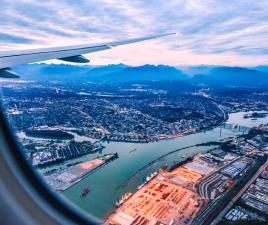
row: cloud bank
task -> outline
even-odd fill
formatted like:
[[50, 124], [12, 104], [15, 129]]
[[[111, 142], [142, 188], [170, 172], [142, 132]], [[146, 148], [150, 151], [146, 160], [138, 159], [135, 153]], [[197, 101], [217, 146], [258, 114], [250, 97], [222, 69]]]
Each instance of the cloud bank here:
[[67, 0], [47, 1], [29, 0], [0, 0], [1, 9], [0, 20], [0, 47], [2, 51], [7, 50], [54, 46], [72, 45], [108, 41], [176, 31], [179, 35], [159, 40], [119, 47], [105, 52], [94, 53], [89, 55], [93, 64], [120, 63], [125, 63], [133, 65], [138, 65], [147, 63], [176, 65], [187, 64], [210, 64], [245, 65], [268, 64], [268, 0], [249, 0], [245, 1], [237, 0], [168, 0], [135, 0], [131, 1], [125, 0], [83, 0], [77, 1]]

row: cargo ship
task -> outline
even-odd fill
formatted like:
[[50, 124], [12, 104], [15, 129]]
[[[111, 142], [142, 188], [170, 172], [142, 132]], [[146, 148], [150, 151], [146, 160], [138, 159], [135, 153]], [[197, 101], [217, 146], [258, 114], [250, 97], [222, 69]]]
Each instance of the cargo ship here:
[[155, 172], [151, 174], [145, 178], [145, 183], [147, 183], [152, 180], [152, 179], [158, 175], [158, 172]]
[[142, 183], [144, 184], [139, 185], [137, 189], [139, 190], [146, 184]]
[[119, 199], [121, 200], [119, 200], [115, 203], [116, 207], [119, 207], [133, 195], [131, 192], [129, 192], [125, 194]]
[[87, 186], [85, 186], [81, 192], [80, 194], [80, 198], [85, 197], [87, 196], [90, 191], [89, 187]]

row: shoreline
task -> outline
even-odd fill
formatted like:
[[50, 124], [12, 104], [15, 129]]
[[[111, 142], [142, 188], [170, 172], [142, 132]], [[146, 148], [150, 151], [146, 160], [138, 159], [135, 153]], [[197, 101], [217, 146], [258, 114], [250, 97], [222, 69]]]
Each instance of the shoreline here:
[[[193, 130], [187, 130], [181, 133], [173, 135], [170, 135], [163, 138], [157, 138], [153, 140], [112, 140], [105, 138], [96, 139], [96, 138], [90, 136], [84, 135], [84, 137], [90, 138], [99, 142], [109, 143], [112, 142], [131, 143], [136, 144], [143, 144], [150, 143], [159, 142], [167, 140], [171, 140], [176, 138], [183, 137], [189, 135], [208, 131], [218, 127], [227, 121], [229, 117], [229, 114], [225, 112], [224, 111], [224, 116], [223, 116], [221, 121], [218, 123], [214, 125], [208, 126], [210, 127], [200, 128], [196, 128]], [[18, 138], [27, 139], [34, 139], [47, 140], [54, 141], [52, 140], [66, 141], [75, 140], [75, 138], [71, 139], [53, 139], [39, 136], [35, 136], [27, 135], [24, 131], [20, 131], [18, 132], [17, 132], [21, 137], [18, 136]], [[22, 136], [23, 132], [25, 136]]]
[[182, 134], [176, 134], [169, 137], [162, 138], [156, 139], [152, 141], [136, 141], [126, 140], [128, 141], [120, 140], [109, 140], [105, 139], [105, 140], [100, 139], [99, 141], [110, 143], [113, 142], [128, 143], [139, 144], [143, 144], [150, 143], [159, 142], [167, 140], [170, 140], [181, 137], [184, 137], [188, 135], [200, 133], [204, 132], [209, 131], [220, 126], [225, 123], [228, 119], [229, 117], [227, 113], [227, 116], [224, 117], [222, 121], [217, 124], [205, 128], [197, 129], [196, 129], [193, 131], [186, 132]]
[[[222, 121], [216, 125], [212, 126], [202, 129], [189, 132], [182, 135], [177, 135], [170, 137], [154, 141], [144, 142], [140, 142], [120, 141], [104, 141], [107, 142], [114, 142], [143, 144], [163, 141], [170, 140], [180, 137], [184, 137], [188, 135], [193, 134], [205, 132], [213, 129], [218, 127], [224, 123], [229, 118], [228, 114], [223, 114], [225, 115]], [[143, 170], [167, 156], [177, 152], [180, 151], [197, 146], [199, 145], [190, 145], [192, 146], [187, 146], [182, 148], [176, 149], [165, 154], [155, 159], [144, 166], [138, 170], [129, 178], [128, 178], [126, 182], [118, 186], [116, 189], [125, 188], [125, 187], [130, 180]], [[109, 162], [105, 162], [84, 175], [77, 180], [68, 187], [63, 190], [57, 192], [62, 193], [81, 181], [91, 174], [95, 172], [99, 169], [106, 165]], [[185, 159], [187, 159], [193, 156], [190, 156]], [[206, 143], [201, 143], [204, 144], [208, 144]], [[208, 150], [209, 151], [212, 149]]]
[[[171, 151], [163, 155], [162, 155], [155, 159], [150, 162], [135, 172], [132, 176], [128, 178], [126, 182], [120, 185], [116, 188], [117, 190], [121, 188], [125, 188], [127, 186], [131, 179], [132, 179], [138, 174], [142, 171], [146, 169], [146, 168], [159, 161], [163, 158], [167, 156], [177, 152], [180, 151], [190, 148], [194, 147], [203, 146], [210, 146], [210, 143], [206, 142], [203, 143], [189, 146], [188, 146]], [[188, 159], [193, 157], [195, 155], [193, 155], [184, 159], [180, 162], [178, 163], [180, 163], [185, 160], [189, 160]], [[209, 152], [218, 148], [219, 147], [214, 147], [216, 148], [208, 149], [207, 152]], [[211, 146], [215, 146], [218, 144], [211, 144]]]
[[78, 183], [82, 180], [86, 178], [88, 176], [97, 171], [97, 170], [102, 168], [102, 167], [115, 160], [118, 158], [118, 154], [116, 153], [115, 153], [110, 157], [112, 158], [110, 158], [103, 163], [96, 167], [92, 170], [88, 172], [82, 176], [68, 187], [65, 189], [58, 192], [61, 193], [69, 189], [73, 186]]
[[[61, 193], [62, 193], [75, 185], [84, 179], [88, 176], [95, 172], [99, 169], [118, 158], [118, 154], [116, 153], [112, 153], [114, 154], [108, 154], [101, 157], [98, 157], [94, 159], [93, 160], [104, 157], [110, 155], [110, 158], [106, 159], [104, 162], [88, 171], [87, 171], [79, 176], [75, 180], [70, 182], [69, 184], [63, 185], [63, 187], [58, 189], [55, 189], [56, 192]], [[55, 173], [57, 174], [53, 174], [53, 173], [47, 176], [48, 177], [52, 175], [58, 175], [58, 176], [62, 173], [66, 172], [66, 168], [65, 170], [60, 170]], [[78, 164], [82, 164], [86, 162], [83, 162], [82, 163], [76, 164], [72, 166], [72, 167], [76, 167], [80, 165]], [[48, 185], [53, 189], [53, 185], [52, 187], [49, 183]], [[87, 161], [87, 162], [92, 161], [92, 160]], [[71, 169], [71, 167], [70, 167], [67, 168]], [[52, 178], [51, 178], [52, 180], [54, 179]]]
[[[98, 218], [105, 219], [114, 209], [114, 203], [116, 202], [117, 196], [122, 196], [122, 193], [131, 192], [142, 183], [143, 177], [150, 173], [155, 171], [161, 167], [161, 165], [166, 163], [172, 166], [172, 159], [176, 160], [176, 155], [180, 161], [191, 156], [196, 153], [200, 152], [203, 147], [189, 148], [189, 146], [202, 143], [204, 145], [211, 141], [224, 141], [225, 136], [228, 140], [229, 136], [237, 136], [237, 129], [230, 133], [224, 133], [224, 127], [223, 130], [222, 136], [223, 137], [219, 136], [220, 132], [220, 127], [217, 128], [211, 131], [205, 132], [205, 130], [199, 131], [197, 135], [197, 141], [195, 141], [195, 135], [186, 137], [180, 138], [175, 139], [175, 142], [171, 141], [164, 141], [160, 143], [155, 142], [150, 143], [147, 148], [147, 144], [132, 144], [112, 142], [107, 145], [111, 145], [110, 151], [116, 151], [116, 148], [120, 147], [119, 154], [125, 152], [127, 158], [129, 158], [128, 151], [123, 150], [132, 150], [135, 148], [148, 150], [144, 152], [148, 157], [146, 161], [139, 166], [136, 166], [135, 169], [131, 169], [131, 172], [124, 175], [119, 175], [121, 180], [113, 185], [113, 190], [110, 190], [113, 197], [100, 197], [105, 203], [102, 210], [95, 209], [94, 207], [84, 207], [83, 203], [78, 203], [81, 207], [97, 216]], [[148, 163], [155, 163], [151, 161], [153, 161], [157, 158], [163, 156], [163, 154], [168, 153], [177, 149], [178, 152], [173, 154], [158, 162], [152, 165], [148, 168], [136, 175], [136, 174], [138, 170], [142, 170], [142, 167], [146, 167]], [[77, 199], [77, 197], [72, 197], [74, 190], [79, 191], [80, 183], [78, 188], [72, 189], [66, 195], [73, 199], [73, 198]], [[93, 201], [94, 199], [100, 192], [98, 189], [97, 192], [90, 194], [89, 199]], [[162, 146], [159, 150], [162, 153], [154, 156], [153, 151], [151, 154], [149, 150], [153, 149], [158, 152], [158, 146]], [[135, 176], [126, 187], [122, 188], [126, 181], [130, 179], [134, 174]], [[178, 150], [179, 149], [187, 145], [188, 148], [179, 152]], [[213, 148], [210, 146], [203, 150], [206, 152]], [[100, 191], [109, 191], [109, 188], [104, 187]], [[136, 159], [137, 157], [133, 153], [133, 157], [131, 153], [131, 159]], [[236, 117], [240, 118], [244, 114], [239, 113]], [[108, 171], [105, 167], [100, 171]], [[123, 166], [131, 166], [131, 165], [126, 164], [124, 162]], [[142, 153], [138, 154], [139, 160]], [[224, 123], [226, 119], [217, 125]], [[114, 170], [110, 174], [115, 175]], [[106, 185], [106, 180], [103, 180], [104, 184]], [[209, 135], [209, 138], [206, 138], [206, 135]], [[192, 143], [191, 141], [192, 137], [194, 139]], [[115, 167], [121, 169], [121, 164], [119, 167]], [[86, 184], [85, 181], [82, 181], [83, 184]], [[122, 157], [123, 161], [126, 157]], [[184, 155], [187, 157], [180, 157]], [[211, 130], [212, 126], [208, 129]], [[87, 178], [86, 181], [90, 179]], [[118, 191], [117, 189], [121, 187]], [[229, 115], [232, 119], [231, 115]]]
[[[228, 114], [225, 114], [224, 118], [221, 122], [216, 125], [202, 129], [193, 131], [185, 134], [183, 135], [176, 135], [175, 137], [171, 137], [154, 141], [144, 142], [140, 142], [120, 141], [103, 141], [106, 142], [114, 142], [129, 143], [144, 144], [148, 143], [159, 142], [163, 141], [170, 140], [180, 137], [184, 137], [188, 135], [193, 134], [205, 132], [213, 129], [218, 127], [228, 120], [228, 116], [229, 118]], [[195, 144], [197, 145], [193, 145], [177, 149], [167, 153], [150, 162], [141, 168], [137, 171], [129, 178], [128, 178], [126, 182], [120, 185], [116, 188], [117, 190], [123, 187], [124, 188], [130, 180], [143, 170], [165, 157], [169, 155], [177, 152], [183, 150], [197, 146], [201, 145], [199, 144]], [[94, 172], [102, 167], [107, 164], [106, 162], [95, 168], [91, 171], [87, 173], [74, 182], [72, 185], [63, 190], [59, 191], [59, 193], [62, 193], [81, 181]], [[185, 159], [187, 159], [193, 156], [190, 156]], [[204, 144], [208, 144], [206, 143], [201, 143]], [[212, 149], [208, 150], [209, 151]]]

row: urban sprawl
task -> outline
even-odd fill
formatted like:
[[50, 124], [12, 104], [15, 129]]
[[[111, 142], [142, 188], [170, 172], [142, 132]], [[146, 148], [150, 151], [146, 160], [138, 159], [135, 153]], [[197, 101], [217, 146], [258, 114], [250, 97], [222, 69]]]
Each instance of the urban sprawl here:
[[[258, 90], [212, 89], [201, 87], [197, 87], [174, 81], [164, 81], [162, 82], [138, 82], [119, 84], [106, 84], [78, 83], [7, 82], [3, 88], [4, 97], [3, 102], [7, 109], [7, 115], [17, 132], [18, 137], [28, 159], [34, 167], [46, 168], [42, 175], [54, 191], [63, 191], [78, 182], [85, 176], [91, 174], [97, 169], [120, 157], [116, 152], [106, 155], [104, 143], [115, 142], [145, 143], [160, 141], [210, 129], [224, 123], [229, 113], [244, 111], [261, 111], [261, 113], [249, 113], [244, 116], [253, 120], [266, 117], [268, 104], [266, 91]], [[151, 225], [194, 224], [233, 224], [239, 221], [249, 221], [268, 224], [268, 162], [267, 158], [268, 148], [268, 124], [262, 124], [237, 137], [224, 139], [217, 143], [211, 143], [215, 148], [205, 153], [200, 153], [154, 172], [139, 185], [134, 193], [125, 193], [115, 204], [115, 208], [106, 219], [105, 224], [122, 225], [133, 225], [146, 224]], [[82, 156], [101, 151], [105, 152], [102, 156], [85, 161]], [[67, 163], [72, 159], [77, 159], [76, 163]], [[54, 165], [65, 165], [55, 169]]]

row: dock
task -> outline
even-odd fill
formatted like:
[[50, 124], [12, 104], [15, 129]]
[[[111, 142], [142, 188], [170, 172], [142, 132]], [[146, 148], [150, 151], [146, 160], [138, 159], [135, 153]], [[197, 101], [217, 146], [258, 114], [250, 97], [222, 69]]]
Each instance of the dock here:
[[61, 192], [69, 188], [80, 181], [81, 180], [85, 177], [93, 173], [101, 167], [118, 158], [118, 154], [116, 153], [112, 153], [114, 154], [106, 154], [100, 157], [98, 157], [94, 159], [71, 166], [61, 170], [56, 171], [44, 177], [45, 180], [52, 189], [58, 192]]

